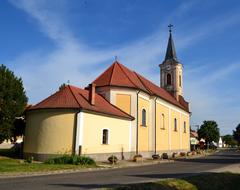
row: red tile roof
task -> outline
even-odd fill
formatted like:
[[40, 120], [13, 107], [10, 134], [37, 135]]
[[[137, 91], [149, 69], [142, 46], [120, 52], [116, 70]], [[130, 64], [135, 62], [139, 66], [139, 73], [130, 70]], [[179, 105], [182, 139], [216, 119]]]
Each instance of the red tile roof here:
[[191, 131], [190, 134], [191, 138], [192, 137], [198, 138], [198, 133], [195, 131]]
[[169, 93], [164, 89], [156, 85], [136, 72], [132, 71], [123, 65], [116, 61], [111, 65], [111, 66], [96, 79], [93, 83], [95, 83], [97, 87], [110, 86], [125, 87], [137, 89], [141, 90], [149, 94], [150, 95], [154, 95], [159, 97], [167, 101], [168, 102], [173, 104], [188, 112], [189, 112], [188, 105], [186, 104], [183, 105], [179, 102]]
[[105, 99], [101, 95], [95, 94], [95, 105], [91, 105], [89, 99], [89, 92], [88, 90], [80, 89], [80, 88], [69, 85], [67, 85], [62, 89], [53, 94], [39, 103], [29, 108], [28, 110], [45, 109], [62, 108], [66, 108], [81, 109], [83, 110], [96, 112], [105, 114], [124, 118], [132, 120], [134, 118], [128, 114], [124, 112], [115, 106], [111, 104]]

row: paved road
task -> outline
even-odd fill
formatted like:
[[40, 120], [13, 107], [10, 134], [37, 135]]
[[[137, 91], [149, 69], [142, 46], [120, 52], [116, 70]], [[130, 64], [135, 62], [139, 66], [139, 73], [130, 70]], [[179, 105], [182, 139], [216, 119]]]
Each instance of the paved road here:
[[0, 179], [0, 189], [3, 190], [17, 189], [18, 190], [26, 190], [30, 189], [37, 190], [51, 190], [74, 189], [72, 190], [81, 189], [89, 189], [107, 187], [114, 185], [124, 184], [131, 183], [136, 183], [155, 180], [160, 178], [181, 177], [188, 175], [193, 175], [197, 173], [206, 172], [210, 170], [217, 169], [232, 164], [236, 163], [240, 164], [240, 153], [237, 153], [233, 150], [221, 150], [221, 151], [213, 155], [203, 158], [183, 160], [170, 163], [159, 164], [137, 167], [126, 168], [118, 169], [114, 169], [90, 172], [86, 172], [66, 174], [61, 174], [48, 176], [28, 177], [18, 178]]

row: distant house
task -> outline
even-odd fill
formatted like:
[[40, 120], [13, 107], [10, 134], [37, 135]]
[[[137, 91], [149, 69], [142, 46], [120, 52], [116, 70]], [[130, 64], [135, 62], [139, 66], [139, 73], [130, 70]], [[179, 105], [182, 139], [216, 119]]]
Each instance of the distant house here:
[[223, 148], [223, 142], [221, 137], [220, 137], [218, 142], [218, 146], [219, 148]]
[[191, 150], [196, 150], [196, 149], [199, 144], [198, 137], [198, 133], [195, 131], [191, 130], [190, 135], [190, 142]]

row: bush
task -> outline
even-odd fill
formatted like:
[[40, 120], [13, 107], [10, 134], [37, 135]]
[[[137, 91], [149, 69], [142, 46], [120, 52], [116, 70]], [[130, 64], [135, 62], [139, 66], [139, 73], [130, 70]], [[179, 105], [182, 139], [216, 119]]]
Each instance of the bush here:
[[34, 159], [34, 157], [32, 156], [30, 156], [26, 158], [25, 163], [32, 163]]
[[134, 156], [133, 159], [134, 162], [142, 161], [143, 157], [142, 159], [142, 155], [138, 154]]
[[187, 156], [191, 156], [193, 154], [191, 152], [187, 152]]
[[163, 158], [161, 159], [168, 159], [168, 154], [167, 153], [163, 153], [161, 157]]
[[172, 155], [172, 157], [173, 159], [177, 157], [178, 153], [174, 152]]
[[160, 158], [159, 154], [156, 154], [152, 155], [153, 160], [156, 160]]
[[109, 157], [108, 160], [110, 163], [116, 163], [118, 160], [119, 159], [115, 156], [113, 155]]
[[95, 165], [95, 162], [92, 158], [83, 156], [71, 155], [64, 155], [60, 157], [51, 158], [49, 159], [44, 163], [51, 164], [64, 164], [81, 165]]
[[182, 157], [186, 156], [186, 153], [184, 152], [180, 152], [180, 156]]

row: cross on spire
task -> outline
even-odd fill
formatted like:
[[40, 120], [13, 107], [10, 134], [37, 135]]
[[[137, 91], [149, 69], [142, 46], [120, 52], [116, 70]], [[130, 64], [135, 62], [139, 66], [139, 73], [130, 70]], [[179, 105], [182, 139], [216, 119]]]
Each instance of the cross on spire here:
[[167, 49], [165, 57], [165, 60], [171, 59], [177, 61], [177, 57], [175, 48], [172, 36], [172, 29], [173, 25], [171, 24], [168, 25], [169, 29], [169, 34], [170, 32], [169, 36]]
[[171, 24], [168, 25], [169, 31], [171, 34], [172, 30], [173, 25]]

